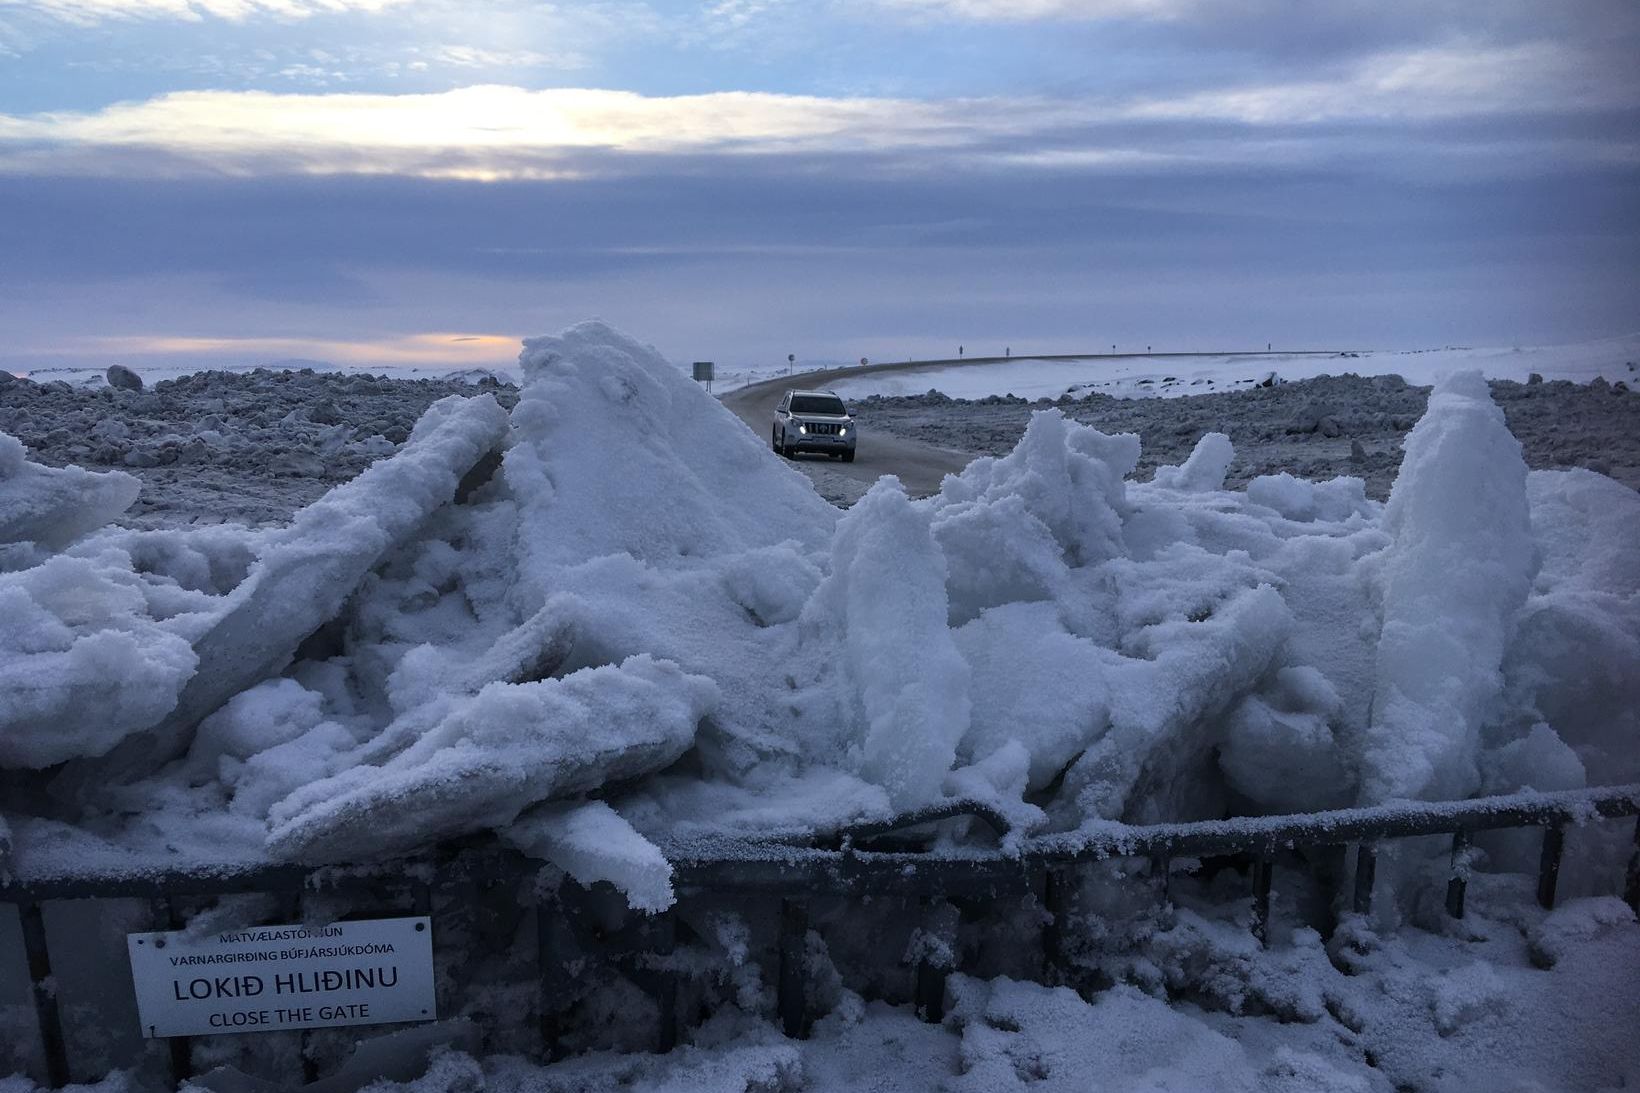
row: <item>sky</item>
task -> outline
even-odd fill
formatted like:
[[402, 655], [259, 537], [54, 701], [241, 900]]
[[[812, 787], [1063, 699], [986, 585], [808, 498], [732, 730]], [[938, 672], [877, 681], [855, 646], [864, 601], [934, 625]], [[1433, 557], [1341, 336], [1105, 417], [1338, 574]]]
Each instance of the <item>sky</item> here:
[[1640, 331], [1640, 5], [1631, 0], [659, 0], [0, 0], [0, 366], [19, 372], [102, 363], [233, 365], [302, 358], [369, 367], [496, 365], [516, 358], [519, 339], [597, 316], [676, 358], [750, 367], [782, 360], [826, 361], [1121, 349], [1364, 348], [1561, 343]]

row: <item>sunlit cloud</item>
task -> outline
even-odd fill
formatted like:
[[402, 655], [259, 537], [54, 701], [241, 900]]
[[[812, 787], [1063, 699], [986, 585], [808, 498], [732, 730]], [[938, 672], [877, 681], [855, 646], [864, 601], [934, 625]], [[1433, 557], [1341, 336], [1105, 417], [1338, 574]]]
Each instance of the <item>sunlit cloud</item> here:
[[266, 170], [305, 173], [388, 173], [467, 178], [561, 178], [575, 169], [568, 154], [596, 150], [631, 153], [784, 152], [956, 147], [1067, 120], [1067, 105], [1039, 100], [1009, 103], [843, 99], [737, 92], [653, 98], [629, 92], [573, 89], [532, 90], [491, 85], [425, 95], [281, 94], [262, 92], [182, 92], [87, 113], [57, 112], [23, 117], [0, 115], [0, 169], [26, 170], [43, 160], [72, 163], [75, 152], [152, 150], [227, 174]]

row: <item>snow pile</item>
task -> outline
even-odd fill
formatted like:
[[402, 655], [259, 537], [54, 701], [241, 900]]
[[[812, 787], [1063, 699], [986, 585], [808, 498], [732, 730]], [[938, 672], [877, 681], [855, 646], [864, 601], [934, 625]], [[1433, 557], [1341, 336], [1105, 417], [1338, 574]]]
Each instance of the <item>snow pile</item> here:
[[[1447, 796], [1533, 784], [1615, 780], [1632, 769], [1640, 622], [1635, 494], [1595, 474], [1526, 475], [1518, 449], [1476, 375], [1444, 382], [1414, 434], [1390, 504], [1368, 501], [1360, 479], [1257, 478], [1245, 491], [1223, 488], [1236, 454], [1230, 437], [1209, 431], [1184, 463], [1134, 483], [1141, 445], [1042, 410], [1009, 455], [977, 460], [930, 498], [913, 501], [888, 477], [844, 515], [654, 349], [592, 322], [524, 346], [525, 387], [511, 416], [486, 395], [435, 403], [400, 452], [302, 511], [287, 529], [95, 533], [0, 577], [0, 643], [0, 764], [53, 771], [52, 789], [108, 847], [152, 857], [156, 828], [177, 853], [342, 861], [393, 854], [488, 829], [587, 883], [609, 881], [651, 912], [673, 901], [665, 846], [706, 835], [807, 837], [957, 795], [986, 798], [1024, 832], [1334, 806], [1400, 796]], [[991, 838], [952, 824], [949, 838]]]

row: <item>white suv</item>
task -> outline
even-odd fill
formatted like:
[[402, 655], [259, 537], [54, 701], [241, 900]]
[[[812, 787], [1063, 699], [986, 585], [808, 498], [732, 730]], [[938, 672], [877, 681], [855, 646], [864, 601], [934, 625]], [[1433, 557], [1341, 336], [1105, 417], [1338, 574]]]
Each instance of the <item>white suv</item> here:
[[857, 428], [841, 399], [831, 391], [788, 390], [776, 408], [770, 444], [776, 453], [789, 458], [802, 451], [821, 452], [839, 457], [846, 462], [853, 462], [856, 450]]

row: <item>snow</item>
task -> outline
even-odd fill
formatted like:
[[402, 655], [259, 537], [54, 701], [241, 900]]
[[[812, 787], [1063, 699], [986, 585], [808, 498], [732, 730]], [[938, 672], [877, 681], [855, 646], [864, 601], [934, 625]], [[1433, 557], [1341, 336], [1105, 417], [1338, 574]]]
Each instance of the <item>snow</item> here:
[[[1480, 373], [1456, 373], [1436, 386], [1384, 504], [1356, 476], [1257, 475], [1238, 489], [1234, 430], [1199, 429], [1188, 456], [1137, 482], [1142, 441], [1039, 408], [1009, 452], [978, 459], [919, 501], [887, 477], [841, 513], [659, 352], [597, 322], [526, 342], [513, 412], [482, 390], [432, 403], [401, 448], [275, 527], [113, 528], [101, 496], [124, 478], [46, 468], [0, 444], [7, 482], [64, 482], [64, 508], [6, 554], [0, 589], [0, 755], [17, 870], [372, 860], [488, 833], [580, 887], [610, 885], [639, 917], [678, 907], [696, 940], [672, 970], [703, 965], [729, 1005], [669, 1062], [595, 1053], [553, 1067], [447, 1052], [412, 1089], [485, 1081], [539, 1088], [794, 1085], [859, 1074], [850, 1053], [939, 1061], [902, 1074], [907, 1088], [1390, 1088], [1427, 1074], [1443, 1043], [1455, 1045], [1448, 1086], [1490, 1086], [1513, 1036], [1544, 1050], [1522, 1079], [1589, 1087], [1640, 1076], [1635, 1060], [1558, 1058], [1534, 1014], [1564, 1034], [1578, 975], [1612, 992], [1640, 955], [1624, 905], [1580, 899], [1540, 916], [1516, 873], [1536, 861], [1506, 835], [1478, 842], [1467, 932], [1419, 932], [1429, 878], [1446, 868], [1414, 846], [1383, 869], [1377, 920], [1349, 920], [1325, 943], [1297, 902], [1325, 903], [1307, 872], [1284, 859], [1272, 951], [1251, 940], [1233, 880], [1180, 875], [1180, 905], [1159, 907], [1105, 874], [1085, 878], [1069, 936], [1078, 969], [1118, 985], [1094, 996], [1032, 982], [1041, 908], [991, 907], [986, 917], [1015, 941], [987, 952], [985, 975], [952, 976], [946, 1026], [928, 1030], [844, 984], [887, 981], [906, 954], [930, 946], [966, 967], [974, 923], [944, 906], [878, 935], [835, 908], [805, 942], [827, 1016], [808, 1047], [781, 1042], [769, 1028], [770, 986], [745, 955], [769, 943], [727, 907], [689, 907], [676, 890], [666, 852], [709, 837], [808, 840], [958, 794], [984, 800], [1016, 825], [1008, 842], [1139, 824], [1639, 780], [1640, 495], [1596, 471], [1531, 471]], [[631, 987], [588, 983], [583, 1013], [610, 1025], [579, 1046], [626, 1046], [646, 1019]], [[1562, 877], [1566, 898], [1601, 889], [1591, 862], [1621, 860], [1628, 831], [1579, 830]], [[995, 845], [982, 825], [941, 823], [938, 854]]]
[[1597, 341], [1561, 345], [1496, 348], [1451, 347], [1425, 350], [1349, 350], [1341, 352], [1087, 356], [1070, 359], [1015, 358], [995, 363], [935, 365], [903, 372], [872, 373], [837, 381], [832, 388], [845, 399], [916, 394], [935, 389], [952, 398], [976, 399], [1007, 394], [1032, 399], [1093, 391], [1128, 398], [1174, 397], [1253, 388], [1273, 374], [1278, 382], [1349, 373], [1367, 376], [1398, 375], [1410, 383], [1425, 385], [1455, 371], [1476, 370], [1488, 378], [1526, 382], [1534, 373], [1549, 381], [1560, 379], [1585, 384], [1598, 377], [1610, 382], [1635, 380], [1632, 362], [1640, 362], [1639, 333]]
[[[596, 322], [527, 342], [519, 362], [526, 384], [511, 415], [486, 394], [433, 403], [400, 450], [272, 530], [105, 531], [0, 579], [8, 599], [5, 761], [11, 767], [66, 764], [55, 784], [94, 810], [97, 786], [117, 777], [160, 802], [175, 794], [174, 758], [192, 794], [213, 795], [270, 854], [322, 861], [411, 849], [458, 833], [507, 828], [534, 807], [654, 774], [608, 800], [612, 816], [652, 842], [680, 830], [823, 829], [932, 802], [962, 786], [1035, 829], [1345, 805], [1353, 802], [1607, 780], [1632, 773], [1632, 727], [1609, 719], [1635, 678], [1640, 560], [1631, 541], [1633, 494], [1590, 472], [1530, 480], [1501, 414], [1474, 372], [1442, 381], [1416, 429], [1389, 504], [1369, 501], [1359, 479], [1269, 475], [1230, 490], [1233, 438], [1208, 430], [1183, 462], [1133, 483], [1141, 443], [1041, 410], [1009, 454], [978, 459], [919, 502], [886, 478], [843, 515], [657, 351]], [[1543, 658], [1579, 659], [1600, 699], [1582, 704]], [[54, 589], [98, 587], [90, 615]], [[690, 753], [693, 777], [659, 773]], [[631, 867], [613, 852], [609, 876]]]

